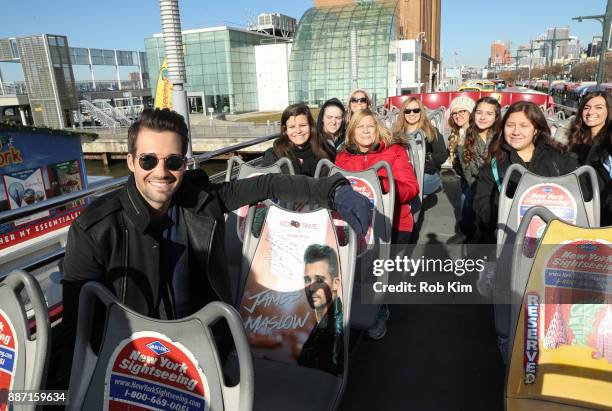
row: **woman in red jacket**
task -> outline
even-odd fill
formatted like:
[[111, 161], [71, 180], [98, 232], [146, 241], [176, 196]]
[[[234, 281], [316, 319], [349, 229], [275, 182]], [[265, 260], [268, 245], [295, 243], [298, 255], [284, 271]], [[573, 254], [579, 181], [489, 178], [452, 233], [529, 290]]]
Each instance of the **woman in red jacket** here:
[[[395, 183], [396, 197], [396, 206], [394, 211], [392, 243], [397, 244], [404, 244], [409, 243], [414, 223], [410, 208], [410, 201], [419, 193], [419, 186], [412, 166], [401, 140], [393, 138], [391, 132], [380, 124], [369, 109], [365, 109], [353, 113], [346, 132], [346, 143], [336, 157], [336, 165], [346, 170], [359, 171], [367, 169], [379, 161], [386, 161], [391, 167]], [[389, 191], [389, 182], [386, 169], [382, 168], [378, 172], [384, 192]]]
[[[391, 167], [395, 184], [396, 198], [393, 222], [392, 244], [406, 244], [410, 242], [414, 222], [409, 203], [419, 193], [419, 186], [413, 169], [402, 141], [393, 137], [390, 131], [380, 124], [368, 108], [352, 113], [346, 132], [345, 143], [341, 150], [336, 157], [336, 165], [344, 169], [352, 171], [359, 171], [367, 169], [379, 161], [386, 161]], [[390, 314], [388, 306], [385, 304], [380, 307], [375, 324], [367, 332], [368, 336], [375, 340], [381, 339], [386, 333], [386, 323]], [[389, 181], [386, 169], [382, 168], [378, 172], [384, 193], [389, 191]]]

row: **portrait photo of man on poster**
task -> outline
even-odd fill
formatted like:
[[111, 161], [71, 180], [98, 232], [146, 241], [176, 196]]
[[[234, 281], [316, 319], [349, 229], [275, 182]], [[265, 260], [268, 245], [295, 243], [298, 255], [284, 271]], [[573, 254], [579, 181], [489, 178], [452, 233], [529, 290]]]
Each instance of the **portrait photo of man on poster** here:
[[301, 365], [324, 370], [336, 375], [342, 372], [343, 366], [343, 322], [342, 303], [340, 298], [341, 292], [341, 281], [338, 264], [338, 257], [336, 251], [327, 245], [321, 244], [312, 244], [306, 248], [304, 255], [304, 289], [310, 308], [314, 310], [316, 324], [303, 346], [297, 362]]

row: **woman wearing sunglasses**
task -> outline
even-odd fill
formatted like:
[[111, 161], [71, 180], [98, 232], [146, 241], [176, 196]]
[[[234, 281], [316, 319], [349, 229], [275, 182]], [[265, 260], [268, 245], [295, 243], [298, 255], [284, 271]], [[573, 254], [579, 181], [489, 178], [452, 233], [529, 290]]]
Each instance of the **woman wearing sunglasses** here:
[[414, 97], [408, 97], [403, 103], [395, 125], [394, 134], [398, 139], [406, 138], [407, 136], [420, 130], [425, 134], [426, 155], [425, 159], [423, 184], [422, 191], [425, 196], [433, 193], [439, 189], [441, 185], [440, 173], [442, 164], [449, 158], [442, 134], [430, 122], [426, 115], [425, 108], [421, 100]]
[[[391, 167], [395, 185], [396, 199], [392, 229], [392, 244], [406, 244], [410, 243], [414, 222], [410, 207], [410, 201], [418, 195], [419, 189], [415, 174], [402, 141], [394, 137], [390, 131], [380, 124], [368, 108], [354, 113], [348, 126], [346, 137], [346, 144], [336, 157], [336, 165], [346, 170], [355, 171], [361, 171], [369, 168], [380, 161], [386, 161]], [[367, 332], [372, 339], [380, 339], [386, 334], [386, 321], [389, 315], [388, 307], [384, 307], [379, 313], [376, 324]], [[383, 191], [389, 192], [389, 181], [386, 170], [382, 168], [378, 172]]]
[[335, 151], [327, 143], [322, 140], [317, 132], [315, 123], [309, 108], [303, 102], [288, 106], [281, 115], [281, 137], [274, 141], [273, 146], [264, 152], [262, 165], [266, 166], [274, 164], [277, 160], [283, 157], [289, 158], [293, 165], [294, 170], [296, 174], [301, 175], [314, 176], [317, 163], [320, 159], [325, 158], [335, 161]]
[[346, 124], [348, 125], [351, 119], [352, 114], [360, 110], [371, 109], [372, 101], [369, 94], [365, 90], [361, 89], [354, 89], [349, 95], [347, 104], [346, 117]]

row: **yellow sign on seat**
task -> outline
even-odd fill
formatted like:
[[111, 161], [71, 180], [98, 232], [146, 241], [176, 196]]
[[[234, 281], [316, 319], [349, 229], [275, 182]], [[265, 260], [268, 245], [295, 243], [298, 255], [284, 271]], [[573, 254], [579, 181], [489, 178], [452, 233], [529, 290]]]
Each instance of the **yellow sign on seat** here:
[[[520, 273], [515, 272], [516, 268], [524, 270], [525, 260], [533, 262], [523, 295], [522, 304], [513, 310], [514, 343], [512, 349], [506, 391], [507, 410], [549, 410], [612, 409], [612, 228], [587, 228], [577, 227], [553, 218], [549, 223], [535, 257], [518, 257], [523, 251], [516, 249], [513, 265], [514, 290], [520, 290]], [[521, 247], [519, 239], [514, 247]], [[530, 219], [537, 213], [529, 213]]]

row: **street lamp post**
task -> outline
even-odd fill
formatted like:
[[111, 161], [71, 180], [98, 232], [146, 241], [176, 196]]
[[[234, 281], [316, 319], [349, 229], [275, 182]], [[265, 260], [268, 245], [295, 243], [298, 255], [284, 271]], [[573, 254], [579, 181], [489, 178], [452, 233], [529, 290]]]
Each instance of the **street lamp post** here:
[[612, 2], [608, 0], [605, 15], [579, 16], [571, 19], [580, 22], [584, 20], [591, 19], [598, 20], [602, 25], [603, 30], [602, 35], [602, 39], [600, 49], [600, 53], [598, 65], [597, 80], [597, 84], [604, 82], [605, 64], [605, 57], [609, 44], [610, 27], [612, 22]]
[[556, 28], [555, 26], [553, 33], [553, 38], [549, 39], [535, 40], [537, 42], [547, 42], [551, 43], [551, 51], [547, 73], [548, 79], [548, 83], [549, 95], [552, 90], [552, 68], [556, 43], [560, 41], [571, 40], [570, 38], [556, 38]]
[[[173, 109], [184, 117], [188, 130], [190, 129], [189, 115], [187, 95], [186, 91], [183, 86], [186, 81], [186, 73], [183, 48], [180, 18], [178, 4], [178, 0], [159, 0], [163, 36], [168, 65], [168, 69], [170, 81], [173, 85], [172, 100]], [[188, 159], [192, 157], [192, 148], [191, 137], [188, 141], [187, 155]]]

